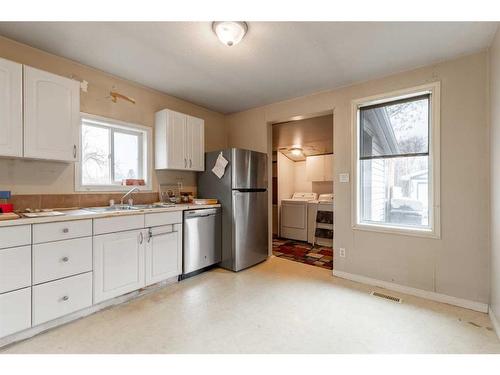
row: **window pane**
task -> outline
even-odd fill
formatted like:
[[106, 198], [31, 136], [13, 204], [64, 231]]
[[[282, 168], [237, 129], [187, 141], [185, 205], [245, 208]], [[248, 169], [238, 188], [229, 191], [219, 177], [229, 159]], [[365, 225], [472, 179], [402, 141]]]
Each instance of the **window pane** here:
[[401, 226], [422, 227], [429, 227], [429, 156], [421, 156], [417, 157], [403, 157], [383, 159], [360, 160], [360, 212], [361, 222]]
[[428, 153], [429, 106], [429, 95], [410, 100], [396, 101], [387, 103], [383, 105], [369, 106], [360, 109], [360, 148], [361, 158], [367, 158], [375, 156], [392, 156], [410, 154]]
[[114, 180], [120, 182], [124, 179], [133, 179], [142, 178], [140, 164], [140, 135], [136, 134], [122, 133], [115, 130], [114, 137], [114, 171], [115, 173]]
[[110, 145], [109, 141], [110, 133], [109, 129], [85, 124], [82, 124], [82, 185], [105, 185], [109, 184], [111, 180], [110, 175], [110, 160], [109, 162]]

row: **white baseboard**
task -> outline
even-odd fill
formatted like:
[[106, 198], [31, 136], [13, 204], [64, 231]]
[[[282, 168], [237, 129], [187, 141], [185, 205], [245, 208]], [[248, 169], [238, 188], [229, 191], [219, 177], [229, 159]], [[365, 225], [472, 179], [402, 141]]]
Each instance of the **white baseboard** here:
[[493, 310], [492, 310], [490, 306], [489, 309], [488, 313], [493, 326], [495, 332], [499, 338], [500, 340], [500, 323], [497, 319], [495, 314]]
[[174, 277], [158, 283], [140, 290], [134, 291], [129, 293], [91, 306], [84, 309], [56, 319], [8, 336], [0, 338], [0, 351], [6, 346], [27, 339], [56, 327], [66, 324], [112, 306], [118, 305], [135, 299], [172, 284], [177, 283], [177, 277]]
[[334, 268], [333, 272], [334, 276], [358, 282], [383, 288], [390, 290], [415, 296], [431, 300], [461, 307], [485, 313], [488, 313], [488, 304], [469, 300], [429, 291], [410, 287], [390, 282], [380, 280], [336, 270]]

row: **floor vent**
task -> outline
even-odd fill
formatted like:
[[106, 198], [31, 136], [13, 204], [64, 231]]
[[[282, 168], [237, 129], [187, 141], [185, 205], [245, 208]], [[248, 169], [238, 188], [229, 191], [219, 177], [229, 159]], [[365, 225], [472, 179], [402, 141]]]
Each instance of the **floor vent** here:
[[395, 302], [400, 303], [402, 302], [401, 298], [393, 296], [378, 292], [374, 291], [373, 290], [370, 294], [373, 296], [374, 296], [390, 300]]

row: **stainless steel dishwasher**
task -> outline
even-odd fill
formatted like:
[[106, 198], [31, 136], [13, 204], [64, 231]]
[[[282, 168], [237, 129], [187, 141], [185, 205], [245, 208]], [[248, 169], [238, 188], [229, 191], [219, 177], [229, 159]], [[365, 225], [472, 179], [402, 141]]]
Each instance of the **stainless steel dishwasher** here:
[[202, 271], [206, 268], [220, 262], [222, 257], [222, 247], [221, 238], [222, 234], [221, 219], [221, 208], [204, 209], [188, 210], [184, 211], [183, 240], [184, 245], [183, 250], [183, 274], [182, 278], [189, 277]]

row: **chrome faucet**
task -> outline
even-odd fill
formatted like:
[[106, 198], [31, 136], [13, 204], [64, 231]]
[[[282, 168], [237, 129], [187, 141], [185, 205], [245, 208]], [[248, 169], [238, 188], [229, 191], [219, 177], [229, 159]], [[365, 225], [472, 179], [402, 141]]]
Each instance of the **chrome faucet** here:
[[138, 187], [134, 187], [131, 189], [125, 194], [121, 197], [120, 202], [121, 205], [124, 205], [124, 201], [126, 197], [127, 197], [133, 193], [139, 191], [139, 189]]

